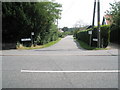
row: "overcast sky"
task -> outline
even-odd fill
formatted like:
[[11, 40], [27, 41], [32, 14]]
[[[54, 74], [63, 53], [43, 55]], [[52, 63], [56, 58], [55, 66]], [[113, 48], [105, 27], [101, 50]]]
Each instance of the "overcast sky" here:
[[[59, 21], [59, 28], [66, 27], [73, 27], [77, 21], [80, 21], [81, 23], [91, 25], [92, 21], [93, 14], [94, 0], [54, 0], [57, 2], [61, 4], [62, 4], [62, 11], [63, 9], [62, 13], [61, 18]], [[115, 1], [120, 1], [120, 0], [100, 0], [100, 5], [101, 5], [100, 9], [101, 13], [101, 23], [103, 18], [103, 17], [105, 14], [104, 12], [110, 8], [110, 7], [109, 3], [113, 3]], [[97, 17], [97, 13], [96, 12], [96, 17]], [[95, 21], [97, 21], [97, 18], [96, 19]], [[97, 24], [96, 22], [94, 23]]]

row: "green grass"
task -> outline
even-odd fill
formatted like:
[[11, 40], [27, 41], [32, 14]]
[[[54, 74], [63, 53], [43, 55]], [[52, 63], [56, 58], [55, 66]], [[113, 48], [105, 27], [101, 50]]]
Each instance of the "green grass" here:
[[61, 38], [58, 39], [58, 40], [50, 42], [44, 45], [43, 44], [43, 48], [51, 46], [55, 44], [61, 40]]
[[28, 49], [26, 50], [34, 49], [38, 49], [47, 47], [51, 46], [55, 44], [61, 40], [61, 38], [57, 39], [59, 40], [49, 42], [49, 43], [43, 45], [39, 45], [28, 47], [24, 47], [26, 46], [21, 45], [18, 47], [16, 48], [20, 50], [24, 50]]
[[85, 43], [79, 40], [75, 39], [79, 44], [81, 47], [87, 50], [109, 50], [106, 48], [100, 48], [92, 47]]

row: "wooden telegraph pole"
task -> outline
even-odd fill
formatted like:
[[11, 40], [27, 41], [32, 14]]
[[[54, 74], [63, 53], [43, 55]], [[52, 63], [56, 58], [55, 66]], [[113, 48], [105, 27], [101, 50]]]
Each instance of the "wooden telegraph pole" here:
[[94, 26], [95, 16], [96, 4], [96, 0], [94, 2], [94, 6], [93, 17], [92, 27], [94, 30]]
[[100, 25], [100, 0], [98, 0], [98, 48], [101, 48], [101, 38], [100, 40], [101, 37], [100, 32], [101, 34]]
[[[94, 6], [93, 15], [92, 28], [94, 31], [94, 27], [95, 17], [96, 5], [96, 0], [94, 2]], [[90, 37], [90, 41], [89, 45], [91, 46], [92, 40], [92, 32], [91, 30]]]
[[[98, 0], [97, 5], [97, 22], [98, 26], [97, 35], [97, 40], [96, 38], [97, 43], [97, 47], [100, 48], [101, 48], [101, 36], [100, 32], [101, 34], [100, 25], [100, 0]], [[94, 30], [95, 16], [96, 4], [96, 0], [94, 2], [93, 18], [92, 25], [92, 29]], [[91, 44], [91, 37], [92, 33], [90, 36], [90, 46]]]

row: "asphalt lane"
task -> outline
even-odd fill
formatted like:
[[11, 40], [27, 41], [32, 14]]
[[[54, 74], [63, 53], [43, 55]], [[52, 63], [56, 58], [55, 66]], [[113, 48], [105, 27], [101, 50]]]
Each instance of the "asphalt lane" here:
[[118, 53], [117, 49], [90, 51], [82, 49], [74, 40], [72, 36], [68, 36], [64, 38], [61, 41], [54, 45], [50, 47], [41, 49], [29, 50], [6, 50], [2, 52], [2, 87], [5, 88], [118, 88], [118, 73], [116, 72], [86, 72], [88, 73], [82, 72], [83, 73], [77, 72], [65, 72], [61, 73], [57, 72], [49, 73], [51, 72], [21, 72], [21, 70], [45, 71], [98, 71], [103, 70], [101, 71], [110, 70], [118, 70]]

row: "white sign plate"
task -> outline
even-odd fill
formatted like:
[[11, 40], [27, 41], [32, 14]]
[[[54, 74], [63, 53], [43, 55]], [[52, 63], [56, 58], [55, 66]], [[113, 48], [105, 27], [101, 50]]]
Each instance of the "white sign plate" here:
[[31, 32], [31, 35], [34, 35], [34, 32]]
[[98, 39], [94, 38], [93, 37], [93, 41], [98, 41]]
[[92, 31], [88, 31], [88, 34], [92, 34]]
[[21, 41], [31, 41], [31, 39], [29, 38], [24, 38], [26, 39], [21, 39]]

